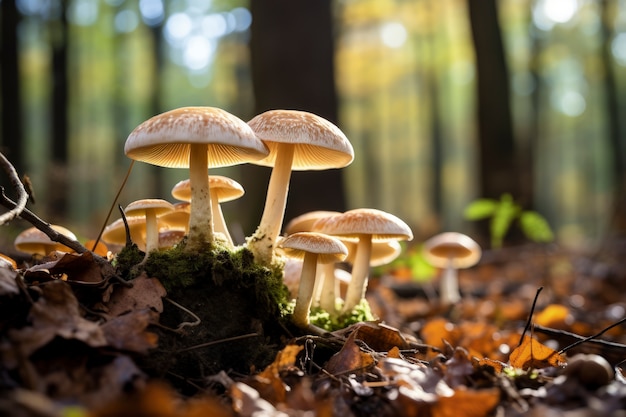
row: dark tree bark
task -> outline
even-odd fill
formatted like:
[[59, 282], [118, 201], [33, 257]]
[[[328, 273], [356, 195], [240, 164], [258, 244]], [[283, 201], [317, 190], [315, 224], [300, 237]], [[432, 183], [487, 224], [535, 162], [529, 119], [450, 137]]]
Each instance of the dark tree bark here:
[[[331, 0], [300, 1], [280, 0], [255, 0], [250, 3], [253, 18], [250, 44], [253, 87], [256, 101], [255, 114], [272, 109], [291, 109], [312, 112], [337, 124], [337, 98], [334, 81], [334, 45]], [[307, 211], [320, 209], [342, 211], [345, 207], [341, 170], [297, 172], [292, 173], [285, 217], [286, 221]], [[246, 187], [247, 198], [254, 207], [263, 207], [269, 174], [268, 168], [245, 165], [245, 178], [257, 178], [257, 185]]]
[[484, 0], [480, 1], [468, 0], [467, 2], [476, 56], [477, 77], [478, 135], [480, 145], [481, 193], [483, 197], [497, 198], [504, 193], [510, 193], [524, 205], [529, 196], [522, 194], [522, 190], [530, 190], [528, 186], [522, 187], [520, 169], [529, 167], [520, 167], [515, 148], [509, 97], [509, 77], [499, 23], [496, 0]]
[[49, 206], [53, 217], [65, 218], [68, 205], [68, 193], [67, 189], [68, 173], [68, 156], [69, 116], [68, 112], [69, 100], [68, 61], [68, 22], [66, 17], [67, 5], [67, 0], [61, 0], [60, 5], [60, 11], [58, 17], [49, 21], [49, 32], [51, 47], [51, 64], [52, 72], [51, 76], [50, 131], [51, 137], [50, 146], [51, 162], [48, 189], [53, 191], [49, 193]]
[[615, 2], [608, 0], [601, 0], [600, 9], [602, 25], [602, 60], [604, 64], [604, 83], [607, 132], [613, 160], [614, 192], [613, 227], [616, 232], [622, 233], [626, 232], [626, 138], [620, 122], [618, 88], [615, 76], [613, 57], [611, 49], [611, 42], [614, 30], [608, 26], [613, 17], [614, 12], [610, 5], [615, 6]]
[[[18, 39], [18, 28], [21, 17], [16, 8], [16, 0], [5, 0], [0, 2], [0, 33], [1, 39], [0, 44], [1, 64], [0, 77], [2, 106], [1, 133], [2, 152], [11, 162], [19, 175], [24, 175], [23, 156], [23, 133], [21, 125], [22, 115], [20, 93]], [[3, 179], [1, 183], [5, 185], [10, 184]]]

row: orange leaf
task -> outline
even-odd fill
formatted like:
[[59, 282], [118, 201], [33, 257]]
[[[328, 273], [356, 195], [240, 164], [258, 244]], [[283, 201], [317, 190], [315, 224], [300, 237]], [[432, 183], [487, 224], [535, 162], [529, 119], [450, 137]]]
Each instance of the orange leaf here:
[[437, 403], [433, 405], [431, 412], [432, 417], [480, 417], [488, 415], [498, 403], [500, 398], [499, 389], [495, 389], [478, 390], [456, 389], [452, 397], [440, 397]]
[[514, 367], [526, 370], [530, 368], [543, 368], [551, 366], [556, 367], [560, 366], [565, 363], [565, 358], [557, 352], [534, 339], [528, 336], [525, 336], [522, 344], [513, 350], [509, 357], [509, 364]]
[[569, 314], [569, 309], [565, 306], [558, 304], [549, 305], [539, 313], [535, 315], [534, 321], [536, 324], [548, 327], [562, 326]]

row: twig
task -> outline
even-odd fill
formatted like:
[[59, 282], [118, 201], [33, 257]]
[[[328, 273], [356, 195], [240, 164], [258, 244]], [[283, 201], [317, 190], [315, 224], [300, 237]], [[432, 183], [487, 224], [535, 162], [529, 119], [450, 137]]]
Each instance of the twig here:
[[[20, 212], [19, 217], [27, 221], [44, 233], [52, 240], [60, 243], [70, 248], [78, 253], [84, 253], [89, 250], [86, 248], [77, 241], [69, 238], [51, 228], [50, 225], [41, 219], [29, 210], [25, 208]], [[0, 186], [0, 204], [10, 209], [13, 209], [18, 205], [7, 197], [4, 192], [4, 188]]]
[[176, 330], [176, 331], [180, 331], [182, 328], [187, 327], [194, 327], [200, 324], [201, 320], [195, 313], [169, 298], [170, 297], [165, 297], [164, 299], [193, 317], [196, 320], [193, 322], [184, 322], [179, 324]]
[[181, 349], [177, 351], [179, 353], [206, 347], [217, 344], [234, 341], [248, 338], [252, 337], [261, 336], [257, 333], [250, 333], [247, 334], [226, 338], [205, 343]]
[[14, 203], [14, 207], [6, 207], [11, 209], [0, 216], [0, 225], [4, 224], [12, 220], [16, 217], [20, 215], [25, 208], [28, 201], [29, 196], [14, 167], [1, 152], [0, 154], [0, 163], [9, 177], [11, 183], [18, 195], [17, 203]]
[[131, 159], [131, 162], [128, 168], [127, 172], [117, 193], [115, 196], [110, 208], [104, 221], [101, 229], [94, 243], [92, 251], [93, 249], [94, 251], [98, 243], [101, 239], [103, 233], [108, 223], [113, 210], [118, 199], [121, 193], [124, 188], [132, 170], [135, 161]]
[[557, 353], [562, 354], [571, 349], [583, 343], [596, 339], [603, 334], [609, 330], [613, 328], [626, 322], [626, 317], [625, 317], [605, 328], [599, 332], [591, 336], [583, 338], [567, 346]]
[[532, 316], [533, 316], [536, 305], [537, 300], [540, 293], [543, 289], [543, 287], [539, 287], [534, 298], [526, 325], [518, 343], [518, 347], [522, 345], [525, 335], [529, 329], [531, 325], [532, 321]]

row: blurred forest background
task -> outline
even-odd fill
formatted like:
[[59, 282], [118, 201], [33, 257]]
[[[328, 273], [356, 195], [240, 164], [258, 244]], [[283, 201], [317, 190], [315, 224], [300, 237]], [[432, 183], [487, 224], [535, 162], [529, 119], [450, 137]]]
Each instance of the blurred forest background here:
[[[251, 1], [171, 0], [0, 0], [1, 49], [1, 150], [21, 174], [30, 177], [37, 200], [29, 208], [48, 221], [63, 224], [85, 238], [96, 237], [131, 161], [123, 153], [124, 141], [135, 126], [155, 114], [181, 106], [204, 105], [224, 108], [246, 121], [262, 111], [275, 108], [307, 110], [339, 124], [355, 148], [354, 164], [341, 170], [293, 173], [285, 221], [309, 210], [343, 210], [360, 207], [379, 208], [399, 216], [413, 228], [417, 242], [446, 229], [480, 235], [481, 227], [462, 218], [463, 209], [474, 199], [509, 194], [526, 209], [534, 209], [546, 217], [561, 242], [578, 247], [597, 243], [625, 227], [626, 105], [626, 0], [257, 0]], [[237, 179], [246, 189], [245, 197], [222, 206], [234, 238], [240, 242], [254, 231], [262, 211], [270, 168], [246, 165], [211, 171]], [[159, 197], [173, 201], [169, 191], [188, 172], [136, 164], [118, 203], [124, 206], [134, 199]]]

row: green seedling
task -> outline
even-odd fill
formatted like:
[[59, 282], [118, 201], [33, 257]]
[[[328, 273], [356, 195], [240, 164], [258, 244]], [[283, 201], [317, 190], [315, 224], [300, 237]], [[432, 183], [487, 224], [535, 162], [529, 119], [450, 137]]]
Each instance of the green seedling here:
[[506, 193], [501, 196], [500, 200], [483, 198], [475, 200], [468, 205], [464, 211], [464, 218], [468, 220], [475, 221], [486, 219], [490, 219], [489, 228], [491, 243], [491, 248], [497, 249], [502, 247], [504, 238], [516, 220], [523, 234], [529, 239], [535, 242], [541, 243], [545, 243], [553, 241], [554, 237], [553, 231], [545, 218], [537, 212], [532, 210], [523, 210], [521, 206], [515, 202], [510, 194]]

